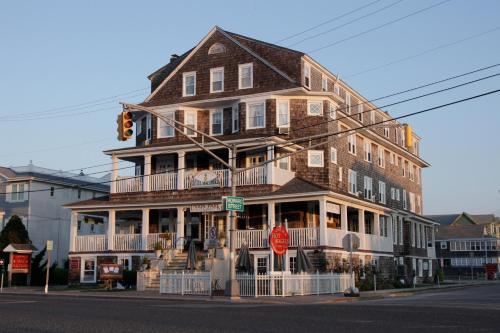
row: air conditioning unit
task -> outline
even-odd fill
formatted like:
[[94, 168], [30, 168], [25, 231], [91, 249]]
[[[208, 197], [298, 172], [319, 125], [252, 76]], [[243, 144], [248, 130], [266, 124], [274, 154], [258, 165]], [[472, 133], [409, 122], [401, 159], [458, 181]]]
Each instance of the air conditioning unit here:
[[281, 127], [277, 130], [279, 130], [279, 134], [289, 134], [290, 132], [290, 128], [288, 127]]

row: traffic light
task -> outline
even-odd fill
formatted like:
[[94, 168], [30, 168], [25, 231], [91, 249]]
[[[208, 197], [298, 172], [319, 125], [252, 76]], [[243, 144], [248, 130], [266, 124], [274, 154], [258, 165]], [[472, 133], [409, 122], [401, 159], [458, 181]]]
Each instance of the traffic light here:
[[117, 127], [118, 135], [118, 140], [123, 141], [125, 141], [132, 137], [133, 133], [133, 128], [132, 113], [128, 111], [123, 111], [122, 113], [118, 115], [117, 120], [118, 129]]
[[406, 148], [411, 149], [413, 146], [413, 133], [412, 128], [410, 125], [406, 124], [403, 125], [404, 130], [405, 140], [405, 144]]

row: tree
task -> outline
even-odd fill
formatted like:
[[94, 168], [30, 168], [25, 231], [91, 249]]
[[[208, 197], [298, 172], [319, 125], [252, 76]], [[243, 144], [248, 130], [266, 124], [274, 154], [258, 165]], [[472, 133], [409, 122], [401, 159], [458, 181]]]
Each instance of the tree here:
[[2, 250], [8, 245], [12, 243], [17, 244], [27, 244], [31, 243], [28, 233], [20, 217], [16, 215], [13, 215], [3, 229], [0, 234], [0, 249]]

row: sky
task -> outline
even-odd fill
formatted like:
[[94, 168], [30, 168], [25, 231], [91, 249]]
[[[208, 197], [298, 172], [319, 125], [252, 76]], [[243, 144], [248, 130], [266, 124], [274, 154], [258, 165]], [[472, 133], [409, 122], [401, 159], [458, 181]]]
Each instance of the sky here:
[[[439, 4], [442, 0], [280, 1], [79, 1], [12, 1], [3, 3], [0, 14], [0, 166], [26, 165], [32, 160], [35, 165], [61, 170], [72, 170], [111, 162], [102, 150], [131, 146], [133, 142], [117, 142], [115, 116], [121, 111], [118, 101], [139, 102], [147, 96], [148, 75], [168, 62], [171, 54], [181, 54], [195, 45], [216, 25], [230, 31], [273, 43], [301, 32], [305, 33], [279, 43], [307, 53], [367, 98], [371, 99], [484, 67], [500, 63], [500, 28], [500, 6], [500, 2], [493, 0], [480, 1], [452, 0]], [[422, 139], [421, 156], [432, 165], [423, 172], [424, 214], [434, 214], [460, 212], [500, 214], [500, 138], [498, 134], [500, 97], [499, 93], [406, 119]], [[428, 108], [500, 88], [500, 76], [385, 109], [395, 116]], [[407, 94], [375, 102], [379, 106], [500, 72], [498, 67]], [[85, 170], [86, 173], [109, 171], [110, 165]], [[433, 5], [437, 6], [405, 18], [409, 14]], [[348, 15], [338, 17], [361, 7], [365, 7]]]

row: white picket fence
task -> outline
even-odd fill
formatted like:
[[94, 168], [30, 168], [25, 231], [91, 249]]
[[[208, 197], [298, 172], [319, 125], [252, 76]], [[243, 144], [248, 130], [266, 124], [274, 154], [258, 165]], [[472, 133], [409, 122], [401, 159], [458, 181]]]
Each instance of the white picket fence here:
[[306, 273], [296, 274], [292, 274], [284, 272], [276, 272], [264, 274], [256, 274], [237, 273], [237, 279], [239, 283], [240, 292], [240, 296], [254, 297], [265, 296], [282, 296], [307, 295], [315, 295], [341, 293], [351, 285], [351, 277], [349, 274], [323, 273], [310, 274]]
[[212, 279], [211, 272], [187, 272], [183, 271], [178, 273], [176, 272], [167, 274], [163, 273], [160, 274], [160, 294], [166, 294], [195, 295], [210, 296], [211, 294]]

